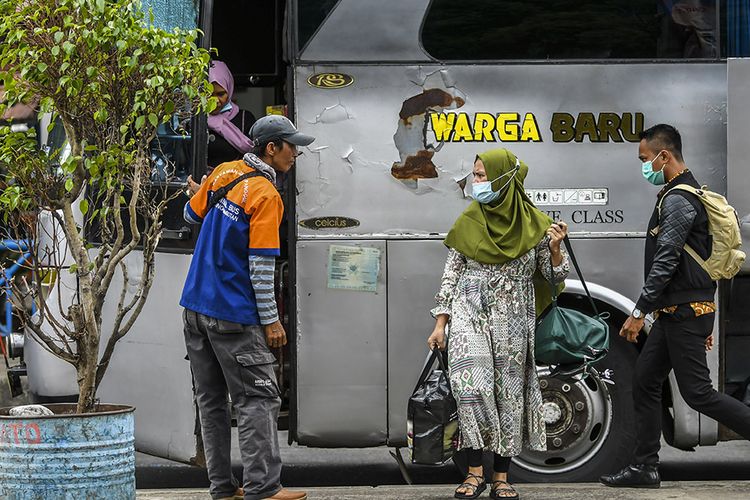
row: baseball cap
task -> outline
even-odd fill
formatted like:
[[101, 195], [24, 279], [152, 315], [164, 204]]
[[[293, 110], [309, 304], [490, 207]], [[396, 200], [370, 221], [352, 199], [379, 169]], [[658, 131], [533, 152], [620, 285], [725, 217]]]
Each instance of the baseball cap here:
[[250, 138], [257, 144], [263, 144], [274, 140], [281, 139], [291, 144], [298, 146], [306, 146], [312, 143], [316, 138], [299, 132], [295, 126], [287, 117], [280, 115], [268, 115], [259, 119], [254, 123], [249, 132]]

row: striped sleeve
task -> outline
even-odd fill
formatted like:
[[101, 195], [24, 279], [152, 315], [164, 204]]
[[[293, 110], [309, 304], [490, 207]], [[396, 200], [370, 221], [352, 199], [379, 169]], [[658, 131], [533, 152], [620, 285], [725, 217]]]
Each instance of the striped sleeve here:
[[271, 324], [279, 320], [274, 292], [274, 281], [275, 257], [271, 256], [257, 255], [249, 255], [249, 265], [250, 281], [255, 294], [257, 308], [261, 324], [266, 325]]
[[183, 216], [185, 221], [192, 224], [200, 224], [202, 221], [192, 209], [189, 200], [184, 207]]

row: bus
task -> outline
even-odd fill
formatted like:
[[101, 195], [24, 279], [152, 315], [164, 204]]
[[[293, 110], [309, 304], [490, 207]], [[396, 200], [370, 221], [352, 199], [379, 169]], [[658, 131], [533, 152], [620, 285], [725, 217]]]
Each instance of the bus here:
[[[442, 239], [468, 202], [468, 179], [476, 153], [503, 146], [531, 166], [525, 184], [530, 198], [553, 218], [566, 222], [597, 308], [609, 312], [610, 350], [593, 375], [582, 380], [550, 376], [549, 367], [539, 366], [549, 449], [545, 452], [525, 451], [513, 460], [518, 481], [591, 481], [630, 462], [634, 440], [631, 374], [644, 338], [632, 345], [617, 335], [642, 287], [645, 231], [657, 191], [642, 180], [637, 152], [640, 131], [657, 123], [673, 123], [683, 134], [686, 163], [701, 182], [726, 195], [743, 219], [743, 233], [750, 228], [750, 180], [745, 167], [750, 154], [750, 1], [670, 0], [527, 1], [505, 0], [266, 0], [223, 2], [208, 0], [150, 0], [158, 24], [202, 29], [202, 45], [214, 48], [235, 74], [237, 104], [259, 116], [268, 112], [285, 113], [315, 141], [303, 151], [282, 190], [285, 207], [282, 256], [277, 261], [276, 292], [290, 344], [277, 353], [284, 402], [280, 425], [288, 429], [289, 441], [312, 447], [405, 447], [407, 399], [427, 357], [426, 340], [434, 323], [430, 315], [447, 251]], [[131, 332], [120, 342], [98, 397], [136, 406], [136, 446], [140, 451], [188, 463], [200, 463], [201, 447], [178, 302], [199, 229], [182, 220], [183, 196], [166, 213], [151, 296]], [[750, 291], [750, 265], [733, 279], [719, 283], [714, 350], [708, 354], [714, 386], [742, 400], [750, 378], [750, 310], [743, 305]], [[687, 406], [672, 376], [664, 388], [664, 439], [672, 446], [687, 450], [741, 437]], [[27, 339], [23, 351], [30, 393], [37, 402], [69, 400], [76, 392], [74, 370]], [[179, 175], [199, 179], [205, 171], [206, 143], [211, 139], [204, 122], [196, 118], [189, 141], [164, 134], [161, 145], [172, 145]], [[561, 300], [565, 306], [589, 312], [580, 280], [572, 272]], [[104, 324], [113, 314], [110, 300], [103, 311]]]

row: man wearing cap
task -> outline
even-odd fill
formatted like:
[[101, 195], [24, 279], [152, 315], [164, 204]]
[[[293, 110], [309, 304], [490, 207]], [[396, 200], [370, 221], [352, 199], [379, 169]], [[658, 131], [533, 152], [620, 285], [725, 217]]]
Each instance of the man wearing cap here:
[[[304, 500], [307, 494], [283, 489], [280, 483], [281, 463], [277, 434], [277, 422], [281, 399], [273, 366], [276, 361], [271, 349], [286, 345], [286, 335], [278, 316], [274, 293], [275, 257], [280, 254], [279, 226], [283, 215], [283, 203], [275, 186], [277, 173], [286, 173], [291, 169], [298, 154], [297, 147], [309, 145], [315, 138], [300, 133], [288, 118], [281, 116], [266, 116], [257, 121], [249, 131], [255, 147], [243, 159], [218, 165], [200, 185], [193, 183], [190, 190], [195, 193], [185, 206], [184, 217], [188, 222], [202, 225], [180, 302], [185, 309], [183, 315], [185, 340], [192, 370], [212, 499], [255, 499]], [[231, 419], [227, 399], [227, 390], [236, 410], [245, 489], [239, 487], [231, 472], [230, 451]]]

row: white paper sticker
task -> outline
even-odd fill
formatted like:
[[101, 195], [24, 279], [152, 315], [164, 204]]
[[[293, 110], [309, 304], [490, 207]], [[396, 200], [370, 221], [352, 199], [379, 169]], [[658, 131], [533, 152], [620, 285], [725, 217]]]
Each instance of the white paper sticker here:
[[328, 270], [328, 288], [358, 291], [376, 292], [380, 266], [380, 260], [381, 250], [377, 248], [353, 246], [331, 245], [329, 249]]

